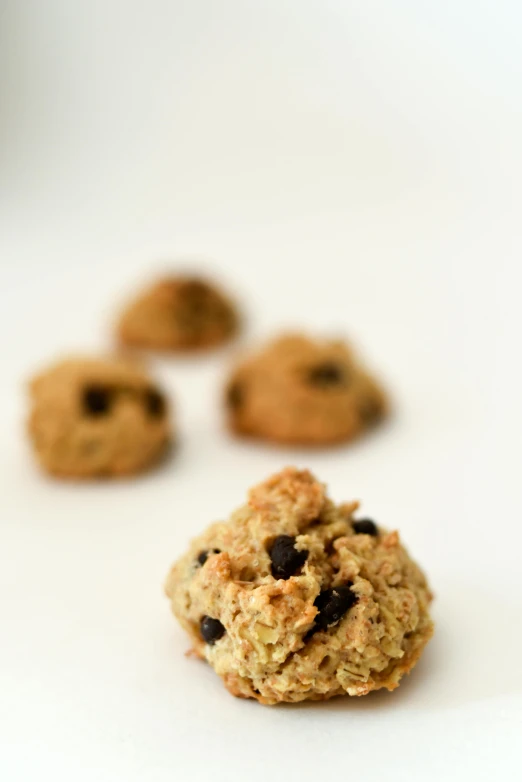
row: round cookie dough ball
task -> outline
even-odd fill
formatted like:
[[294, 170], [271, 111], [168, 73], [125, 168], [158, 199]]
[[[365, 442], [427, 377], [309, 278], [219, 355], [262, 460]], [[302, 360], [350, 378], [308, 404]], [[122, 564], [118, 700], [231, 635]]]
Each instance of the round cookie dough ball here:
[[228, 691], [237, 696], [255, 699], [265, 704], [327, 699], [340, 694], [364, 695], [378, 688], [396, 689], [402, 676], [413, 668], [434, 629], [428, 611], [431, 594], [424, 575], [400, 543], [398, 532], [388, 532], [368, 519], [354, 519], [357, 502], [336, 506], [325, 494], [325, 487], [307, 471], [288, 468], [251, 490], [248, 503], [234, 512], [228, 522], [214, 524], [190, 546], [188, 553], [172, 568], [165, 586], [173, 611], [191, 637], [196, 655], [206, 659], [223, 679]]
[[291, 335], [280, 337], [240, 363], [233, 371], [226, 386], [226, 407], [229, 427], [237, 433], [289, 444], [316, 445], [336, 443], [353, 439], [382, 419], [387, 409], [386, 397], [380, 386], [364, 369], [344, 342], [314, 340], [302, 335]]
[[28, 429], [38, 460], [46, 471], [60, 477], [94, 477], [123, 475], [140, 472], [155, 464], [165, 454], [171, 438], [171, 428], [166, 397], [140, 365], [125, 359], [70, 358], [52, 366], [32, 380], [30, 387], [32, 406], [28, 423]]
[[238, 317], [236, 309], [228, 297], [211, 282], [196, 277], [178, 276], [161, 280], [138, 296], [123, 312], [118, 325], [119, 340], [124, 344], [147, 349], [157, 350], [188, 351], [216, 346], [229, 340], [238, 329]]

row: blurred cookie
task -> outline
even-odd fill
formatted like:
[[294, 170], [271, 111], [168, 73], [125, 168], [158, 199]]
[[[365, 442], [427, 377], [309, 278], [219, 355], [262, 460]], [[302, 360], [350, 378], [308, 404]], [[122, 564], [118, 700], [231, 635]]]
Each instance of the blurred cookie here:
[[344, 342], [315, 340], [302, 335], [289, 334], [272, 341], [260, 351], [242, 361], [233, 371], [226, 386], [226, 407], [229, 426], [234, 432], [284, 443], [311, 445], [327, 444], [351, 440], [381, 420], [387, 409], [386, 397], [379, 384], [364, 369]]
[[396, 689], [402, 676], [413, 668], [434, 630], [428, 607], [432, 596], [424, 575], [402, 545], [397, 531], [389, 532], [369, 519], [356, 519], [357, 502], [335, 505], [326, 494], [325, 487], [308, 472], [288, 468], [250, 490], [248, 501], [224, 522], [213, 524], [189, 546], [187, 553], [174, 565], [167, 579], [166, 590], [174, 613], [192, 640], [194, 652], [209, 662], [232, 694], [270, 704], [324, 699], [343, 694], [361, 696], [379, 688]]
[[65, 360], [50, 367], [32, 380], [30, 386], [32, 406], [28, 423], [28, 431], [41, 466], [50, 473], [62, 477], [87, 477], [115, 476], [141, 472], [156, 463], [165, 453], [171, 438], [171, 430], [168, 403], [163, 393], [145, 371], [136, 363], [121, 359], [83, 358], [78, 357]]
[[232, 337], [238, 328], [238, 315], [234, 305], [223, 292], [210, 282], [196, 277], [180, 276], [161, 280], [138, 296], [124, 311], [118, 325], [119, 340], [126, 345], [155, 350], [189, 351], [219, 345]]

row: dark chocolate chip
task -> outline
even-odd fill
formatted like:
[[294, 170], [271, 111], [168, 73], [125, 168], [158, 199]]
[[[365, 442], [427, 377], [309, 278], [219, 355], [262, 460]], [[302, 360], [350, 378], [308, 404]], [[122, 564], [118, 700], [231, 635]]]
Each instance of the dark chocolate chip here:
[[183, 295], [192, 298], [198, 298], [205, 297], [209, 295], [209, 288], [207, 284], [200, 280], [196, 279], [189, 279], [185, 280], [182, 286], [182, 291]]
[[200, 625], [200, 630], [203, 640], [208, 644], [212, 645], [223, 636], [225, 632], [225, 628], [219, 620], [207, 616], [203, 616]]
[[349, 582], [345, 585], [321, 591], [315, 600], [314, 605], [319, 611], [315, 619], [316, 625], [316, 629], [325, 629], [337, 623], [357, 601], [357, 597], [351, 590], [352, 582]]
[[309, 382], [315, 386], [322, 388], [326, 388], [339, 385], [347, 378], [342, 368], [336, 363], [332, 361], [326, 361], [311, 368], [308, 375]]
[[243, 387], [240, 383], [236, 381], [230, 385], [227, 391], [226, 398], [227, 404], [231, 409], [236, 410], [243, 404], [244, 396], [244, 392]]
[[212, 299], [210, 290], [206, 284], [195, 279], [193, 280], [185, 280], [180, 289], [180, 297], [176, 302], [174, 312], [175, 318], [179, 327], [185, 331], [193, 334], [200, 331], [202, 327], [202, 322], [208, 317], [211, 310]]
[[207, 315], [208, 309], [208, 303], [205, 299], [201, 298], [191, 298], [185, 303], [186, 309], [186, 314], [187, 318], [195, 320], [203, 319]]
[[295, 547], [295, 538], [287, 535], [280, 535], [275, 539], [270, 550], [270, 556], [272, 564], [272, 575], [276, 578], [286, 580], [296, 573], [306, 560], [309, 552], [306, 550], [297, 550]]
[[359, 520], [353, 521], [352, 524], [353, 529], [356, 534], [365, 534], [373, 536], [377, 536], [379, 534], [377, 525], [369, 518], [365, 518]]
[[182, 289], [183, 300], [183, 304], [187, 309], [187, 313], [190, 317], [197, 318], [202, 317], [206, 314], [210, 303], [211, 305], [210, 290], [206, 284], [197, 280], [186, 282]]
[[83, 404], [84, 412], [92, 416], [100, 416], [108, 414], [110, 411], [112, 400], [112, 393], [108, 388], [101, 386], [93, 385], [83, 389], [83, 396], [82, 400]]
[[370, 425], [378, 422], [383, 413], [383, 405], [377, 398], [369, 398], [361, 402], [359, 409], [359, 413], [364, 423]]
[[166, 403], [165, 398], [161, 392], [158, 389], [152, 388], [146, 391], [145, 399], [147, 411], [151, 417], [160, 418], [165, 415], [166, 407]]
[[200, 565], [204, 565], [210, 555], [220, 553], [220, 550], [216, 548], [212, 549], [203, 551], [198, 555], [197, 560]]

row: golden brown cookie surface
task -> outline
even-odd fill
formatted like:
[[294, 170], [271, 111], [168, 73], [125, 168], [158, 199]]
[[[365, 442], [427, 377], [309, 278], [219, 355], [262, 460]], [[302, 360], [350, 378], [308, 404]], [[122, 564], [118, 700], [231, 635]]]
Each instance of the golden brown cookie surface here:
[[189, 351], [219, 345], [232, 337], [238, 328], [238, 317], [235, 307], [222, 291], [213, 284], [201, 278], [181, 276], [161, 280], [150, 288], [146, 290], [125, 309], [118, 324], [118, 334], [120, 342], [132, 346], [155, 350]]
[[354, 438], [372, 426], [385, 415], [387, 406], [384, 393], [376, 381], [365, 371], [344, 342], [312, 340], [302, 335], [286, 335], [269, 343], [265, 348], [240, 363], [233, 371], [227, 384], [225, 400], [229, 426], [235, 432], [284, 443], [316, 445], [346, 441]]
[[174, 565], [165, 583], [172, 610], [194, 643], [194, 651], [210, 663], [233, 695], [256, 699], [265, 704], [326, 699], [340, 694], [363, 695], [378, 688], [396, 689], [403, 674], [412, 670], [434, 628], [428, 612], [431, 595], [423, 573], [401, 545], [397, 531], [389, 533], [368, 519], [354, 520], [357, 502], [337, 506], [326, 496], [325, 487], [308, 472], [287, 468], [250, 491], [248, 503], [232, 514], [228, 522], [214, 524], [190, 545], [189, 551]]
[[163, 393], [139, 364], [122, 359], [78, 358], [65, 360], [50, 367], [31, 381], [31, 407], [28, 429], [38, 460], [46, 471], [61, 477], [95, 477], [131, 474], [142, 471], [157, 462], [166, 451], [171, 437], [168, 403]]

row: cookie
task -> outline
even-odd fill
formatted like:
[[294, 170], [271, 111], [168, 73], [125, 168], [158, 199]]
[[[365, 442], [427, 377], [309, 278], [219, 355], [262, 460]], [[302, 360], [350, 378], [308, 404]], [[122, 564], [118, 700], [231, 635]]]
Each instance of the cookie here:
[[121, 359], [83, 358], [70, 358], [52, 366], [32, 380], [30, 387], [32, 406], [28, 423], [28, 430], [37, 457], [42, 467], [51, 474], [62, 477], [91, 477], [124, 475], [140, 472], [155, 464], [165, 453], [171, 438], [168, 404], [165, 396], [145, 371], [136, 363]]
[[336, 443], [353, 439], [380, 421], [388, 411], [386, 397], [379, 384], [365, 370], [344, 342], [314, 340], [302, 335], [285, 335], [271, 342], [260, 351], [242, 361], [232, 372], [227, 384], [225, 401], [229, 428], [236, 433], [289, 444], [316, 445]]
[[238, 329], [238, 315], [235, 307], [225, 294], [212, 283], [196, 277], [179, 276], [161, 280], [138, 296], [123, 312], [118, 325], [118, 340], [125, 345], [154, 350], [179, 351], [188, 351], [216, 346], [229, 340]]
[[431, 595], [425, 577], [400, 542], [398, 531], [389, 532], [370, 519], [357, 519], [358, 502], [336, 505], [326, 496], [325, 487], [308, 472], [290, 467], [250, 490], [248, 502], [233, 513], [227, 522], [214, 524], [192, 543], [187, 553], [172, 567], [165, 586], [174, 614], [191, 638], [195, 654], [207, 660], [232, 694], [270, 704], [327, 699], [340, 694], [363, 695], [380, 688], [396, 689], [402, 676], [413, 668], [434, 629], [428, 611]]

